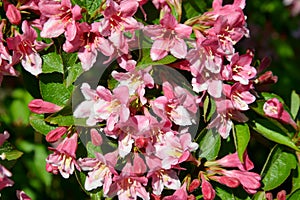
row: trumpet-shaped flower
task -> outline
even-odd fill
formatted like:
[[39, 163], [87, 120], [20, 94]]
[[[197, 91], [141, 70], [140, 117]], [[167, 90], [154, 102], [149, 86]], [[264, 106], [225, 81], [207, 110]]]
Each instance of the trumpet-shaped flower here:
[[69, 40], [73, 40], [75, 37], [77, 33], [76, 25], [75, 24], [76, 20], [80, 20], [82, 16], [81, 15], [81, 8], [77, 5], [76, 4], [73, 8], [70, 1], [71, 0], [66, 0], [58, 1], [50, 0], [48, 1], [44, 0], [39, 3], [39, 8], [43, 16], [47, 17], [48, 19], [44, 24], [41, 32], [41, 36], [45, 38], [53, 38], [57, 37], [66, 31], [66, 38]]
[[38, 51], [43, 49], [47, 47], [48, 45], [42, 42], [40, 42], [36, 41], [37, 35], [36, 31], [31, 27], [27, 21], [23, 21], [22, 26], [23, 35], [17, 34], [15, 37], [11, 38], [7, 38], [7, 42], [8, 48], [14, 52], [19, 59], [21, 59], [21, 63], [25, 70], [26, 70], [32, 74], [35, 75], [42, 73], [42, 60], [40, 56], [37, 52]]
[[70, 137], [71, 138], [67, 137], [55, 148], [49, 147], [50, 150], [54, 151], [54, 153], [49, 155], [46, 160], [47, 164], [46, 165], [46, 170], [54, 174], [58, 174], [58, 172], [65, 178], [69, 178], [70, 175], [74, 173], [75, 167], [79, 170], [80, 170], [80, 168], [76, 161], [76, 157], [75, 153], [77, 149], [77, 144], [78, 136], [77, 132]]
[[173, 165], [174, 166], [188, 160], [191, 155], [190, 151], [191, 152], [194, 151], [198, 148], [198, 144], [191, 141], [191, 136], [189, 133], [185, 133], [181, 135], [176, 135], [172, 132], [168, 132], [162, 136], [161, 141], [160, 141], [154, 145], [156, 150], [155, 154], [158, 158], [162, 159], [162, 168], [165, 169], [171, 169]]
[[150, 37], [154, 42], [151, 49], [150, 54], [152, 60], [154, 61], [159, 60], [165, 57], [169, 52], [177, 58], [182, 59], [186, 57], [187, 53], [187, 46], [184, 39], [189, 37], [192, 31], [192, 28], [186, 25], [178, 23], [173, 15], [167, 13], [161, 20], [159, 25], [150, 25], [145, 27], [144, 30], [145, 34]]

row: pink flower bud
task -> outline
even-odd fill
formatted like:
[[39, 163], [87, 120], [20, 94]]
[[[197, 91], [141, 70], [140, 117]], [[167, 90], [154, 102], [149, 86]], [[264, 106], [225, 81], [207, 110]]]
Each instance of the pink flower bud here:
[[46, 141], [49, 142], [55, 142], [59, 140], [67, 131], [67, 128], [65, 127], [59, 127], [49, 132], [46, 136]]
[[92, 144], [96, 146], [100, 146], [102, 143], [103, 142], [102, 139], [101, 135], [99, 133], [96, 129], [91, 129], [90, 132]]
[[201, 183], [199, 179], [195, 179], [190, 183], [188, 191], [191, 192], [192, 192], [199, 187]]
[[147, 146], [148, 142], [149, 141], [145, 138], [137, 138], [135, 141], [135, 146], [139, 148], [140, 149], [145, 148]]
[[268, 192], [268, 194], [267, 192], [265, 196], [267, 200], [273, 200], [273, 196], [271, 192]]
[[277, 200], [286, 200], [286, 191], [285, 190], [281, 190], [281, 191], [277, 193]]
[[0, 146], [2, 146], [2, 145], [9, 137], [10, 136], [8, 132], [6, 131], [5, 130], [3, 134], [0, 134]]
[[12, 4], [8, 4], [7, 7], [6, 11], [6, 15], [8, 19], [10, 22], [11, 23], [15, 25], [19, 25], [21, 21], [21, 15], [19, 10]]
[[20, 200], [31, 200], [31, 199], [24, 191], [20, 191], [18, 189], [16, 192], [17, 194], [17, 198]]
[[264, 112], [266, 116], [279, 120], [284, 123], [292, 125], [297, 131], [297, 128], [298, 130], [297, 125], [291, 117], [289, 113], [285, 110], [284, 111], [283, 105], [277, 98], [273, 98], [266, 101], [263, 107]]
[[28, 106], [31, 112], [39, 114], [50, 113], [54, 113], [62, 109], [63, 108], [57, 105], [49, 102], [44, 101], [41, 99], [35, 99], [30, 102]]
[[203, 174], [201, 174], [201, 178], [202, 184], [201, 183], [202, 191], [202, 192], [204, 200], [213, 200], [215, 197], [215, 191], [212, 186], [205, 178]]
[[257, 83], [260, 84], [273, 84], [277, 82], [278, 81], [278, 77], [273, 75], [274, 74], [270, 71], [268, 71], [266, 72], [259, 77], [258, 76]]

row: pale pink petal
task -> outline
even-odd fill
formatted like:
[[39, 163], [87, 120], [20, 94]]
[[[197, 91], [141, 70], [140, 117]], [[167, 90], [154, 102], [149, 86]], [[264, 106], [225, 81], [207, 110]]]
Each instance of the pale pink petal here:
[[157, 39], [159, 40], [155, 40], [151, 49], [150, 54], [152, 60], [155, 61], [160, 60], [166, 56], [168, 55], [169, 45], [169, 40], [167, 39]]
[[59, 19], [50, 18], [45, 24], [44, 23], [43, 29], [40, 34], [42, 36], [40, 37], [49, 38], [55, 38], [64, 33], [65, 31], [64, 26], [65, 28], [65, 24]]

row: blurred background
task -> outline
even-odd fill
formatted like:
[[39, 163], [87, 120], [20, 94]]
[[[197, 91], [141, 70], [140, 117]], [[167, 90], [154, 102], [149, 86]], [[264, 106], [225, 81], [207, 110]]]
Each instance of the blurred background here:
[[[11, 133], [10, 140], [15, 147], [24, 153], [21, 159], [11, 165], [12, 178], [15, 182], [14, 187], [3, 189], [1, 198], [5, 200], [11, 199], [15, 199], [15, 189], [23, 189], [32, 199], [57, 200], [62, 199], [66, 200], [70, 199], [88, 199], [86, 195], [79, 189], [75, 176], [67, 180], [64, 179], [60, 176], [53, 176], [45, 171], [45, 159], [49, 153], [46, 147], [47, 145], [42, 135], [35, 133], [29, 124], [29, 111], [27, 105], [33, 98], [24, 88], [23, 78], [5, 77], [0, 90], [0, 131], [7, 130]], [[243, 39], [237, 46], [242, 54], [248, 49], [254, 50], [256, 58], [260, 60], [268, 56], [271, 60], [271, 64], [269, 68], [279, 78], [277, 83], [268, 89], [280, 95], [289, 105], [291, 91], [295, 90], [300, 94], [300, 16], [294, 4], [289, 1], [285, 1], [286, 6], [282, 0], [248, 0], [245, 11], [250, 32], [251, 37]], [[293, 1], [298, 3], [300, 13], [300, 0]]]

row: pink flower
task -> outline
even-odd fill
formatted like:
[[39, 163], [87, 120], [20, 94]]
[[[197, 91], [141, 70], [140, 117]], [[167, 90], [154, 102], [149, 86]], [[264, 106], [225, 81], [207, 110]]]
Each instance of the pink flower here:
[[175, 171], [173, 170], [165, 170], [161, 168], [162, 163], [160, 159], [156, 157], [152, 156], [147, 156], [146, 158], [146, 162], [150, 170], [147, 175], [148, 178], [152, 178], [151, 185], [152, 185], [153, 193], [156, 195], [161, 195], [162, 191], [163, 191], [164, 187], [166, 187], [170, 189], [177, 190], [180, 188], [181, 184], [179, 179]]
[[63, 108], [59, 106], [50, 102], [44, 101], [41, 99], [33, 99], [28, 105], [29, 108], [31, 112], [39, 114], [49, 113], [53, 113], [57, 112]]
[[167, 13], [160, 21], [160, 25], [149, 25], [144, 28], [145, 34], [149, 36], [154, 42], [151, 49], [150, 56], [153, 61], [159, 60], [165, 57], [169, 52], [177, 58], [182, 59], [186, 57], [187, 53], [187, 45], [183, 39], [188, 38], [192, 32], [192, 28], [186, 25], [178, 23], [173, 15]]
[[100, 146], [102, 143], [103, 142], [101, 134], [95, 129], [94, 128], [90, 130], [91, 141], [93, 145], [98, 146]]
[[162, 168], [165, 169], [171, 169], [172, 167], [173, 166], [181, 163], [188, 160], [191, 155], [190, 151], [194, 151], [200, 146], [196, 143], [191, 141], [191, 134], [187, 133], [180, 135], [176, 135], [172, 132], [168, 132], [162, 136], [161, 141], [160, 141], [154, 145], [156, 150], [155, 154], [158, 158], [162, 159]]
[[261, 178], [259, 174], [252, 172], [236, 170], [229, 170], [231, 171], [225, 170], [221, 170], [221, 173], [226, 176], [234, 178], [238, 180], [246, 191], [247, 192], [250, 194], [254, 194], [259, 188], [261, 184], [260, 183]]
[[163, 200], [186, 200], [188, 199], [188, 195], [186, 189], [186, 183], [184, 183], [181, 188], [175, 191], [173, 195], [164, 197]]
[[179, 86], [174, 87], [168, 82], [163, 82], [163, 88], [164, 96], [159, 97], [154, 100], [150, 102], [152, 106], [154, 113], [164, 120], [168, 120], [169, 119], [178, 125], [183, 126], [191, 125], [196, 122], [196, 114], [198, 110], [196, 102], [196, 97], [192, 95], [189, 91]]
[[0, 190], [1, 190], [6, 187], [11, 187], [14, 183], [11, 179], [7, 178], [9, 177], [13, 176], [11, 175], [13, 174], [4, 167], [5, 166], [0, 165]]
[[225, 139], [228, 137], [233, 124], [232, 120], [234, 120], [240, 122], [245, 122], [248, 120], [247, 116], [239, 111], [235, 108], [230, 100], [226, 99], [227, 100], [218, 100], [214, 103], [216, 103], [217, 111], [217, 115], [210, 123], [207, 127], [208, 128], [215, 128], [217, 129], [219, 134]]
[[31, 200], [31, 198], [23, 191], [18, 190], [16, 191], [17, 195], [17, 198], [20, 200]]
[[95, 22], [90, 25], [84, 22], [85, 23], [76, 23], [75, 25], [76, 31], [76, 35], [71, 41], [67, 36], [66, 40], [67, 39], [63, 46], [64, 51], [69, 52], [73, 52], [78, 50], [78, 56], [81, 62], [82, 66], [82, 67], [85, 71], [89, 70], [93, 66], [96, 61], [97, 56], [99, 51], [105, 55], [110, 56], [114, 53], [114, 49], [107, 39], [103, 38], [99, 31], [100, 22]]
[[235, 188], [239, 186], [240, 184], [239, 180], [235, 178], [231, 177], [223, 176], [210, 176], [209, 178], [212, 180], [216, 181], [231, 188]]
[[204, 200], [213, 200], [215, 197], [215, 191], [212, 186], [206, 179], [202, 173], [201, 176], [201, 188]]
[[113, 130], [116, 123], [120, 121], [121, 122], [125, 122], [129, 117], [130, 112], [128, 107], [129, 95], [129, 90], [126, 86], [122, 86], [118, 87], [113, 90], [113, 94], [107, 89], [102, 86], [98, 86], [96, 90], [92, 90], [87, 83], [83, 83], [81, 89], [82, 92], [86, 100], [84, 101], [78, 106], [73, 114], [77, 118], [84, 118], [88, 117], [86, 124], [93, 126], [98, 122], [102, 122], [103, 120], [107, 120], [106, 122], [108, 130], [111, 131]]
[[232, 86], [225, 84], [223, 84], [223, 91], [226, 96], [231, 99], [233, 105], [236, 109], [244, 111], [249, 109], [248, 103], [249, 104], [250, 104], [254, 102], [256, 98], [255, 97], [255, 96], [250, 93], [249, 90], [252, 89], [252, 85], [243, 85], [239, 83], [236, 83]]
[[253, 169], [254, 167], [253, 163], [249, 158], [249, 157], [246, 150], [243, 155], [244, 163], [241, 163], [241, 162], [238, 156], [237, 152], [233, 153], [234, 154], [229, 154], [218, 160], [214, 161], [209, 161], [206, 163], [213, 163], [219, 165], [223, 167], [236, 167], [243, 171], [247, 171]]
[[74, 173], [75, 167], [79, 170], [80, 170], [80, 168], [76, 161], [76, 156], [75, 154], [77, 147], [78, 134], [74, 133], [71, 137], [68, 137], [63, 140], [56, 148], [49, 147], [50, 150], [54, 151], [54, 153], [49, 155], [46, 160], [47, 164], [46, 165], [46, 170], [54, 174], [58, 174], [58, 171], [65, 178], [69, 178], [70, 175]]
[[249, 80], [255, 77], [257, 72], [255, 68], [251, 66], [250, 65], [252, 61], [253, 56], [249, 51], [248, 53], [240, 56], [236, 53], [233, 55], [230, 61], [230, 65], [226, 65], [222, 71], [222, 75], [225, 80], [232, 80], [237, 81], [244, 85], [248, 85], [249, 84]]
[[125, 73], [123, 73], [115, 71], [112, 72], [112, 77], [119, 82], [118, 86], [125, 86], [129, 88], [129, 94], [131, 97], [134, 96], [138, 96], [140, 100], [143, 105], [147, 102], [147, 100], [144, 96], [146, 87], [151, 88], [155, 87], [154, 86], [154, 81], [152, 77], [149, 73], [151, 69], [153, 68], [149, 67], [143, 70], [133, 70], [129, 72]]
[[146, 191], [145, 187], [147, 184], [148, 180], [146, 177], [142, 176], [146, 171], [147, 168], [142, 158], [141, 158], [136, 154], [135, 153], [132, 165], [130, 161], [127, 162], [122, 170], [121, 174], [118, 176], [114, 176], [113, 180], [114, 182], [111, 186], [109, 191], [108, 196], [111, 197], [118, 195], [118, 199], [131, 200], [137, 200], [139, 196], [140, 198], [146, 200], [150, 200], [150, 197], [148, 192]]
[[17, 34], [15, 37], [11, 38], [7, 38], [7, 44], [9, 49], [14, 51], [14, 53], [20, 60], [21, 58], [21, 63], [25, 70], [36, 76], [37, 75], [41, 73], [42, 73], [42, 60], [40, 56], [37, 52], [38, 51], [43, 49], [48, 46], [47, 44], [40, 42], [36, 41], [37, 35], [36, 31], [31, 27], [27, 21], [23, 21], [22, 26], [23, 35]]
[[87, 177], [85, 181], [85, 186], [84, 186], [87, 191], [89, 191], [97, 188], [103, 186], [104, 193], [106, 196], [108, 192], [113, 181], [112, 180], [113, 173], [111, 171], [115, 173], [112, 169], [112, 168], [108, 166], [105, 156], [99, 153], [96, 153], [96, 158], [87, 158], [81, 159], [81, 157], [78, 161], [79, 166], [80, 165], [81, 169], [85, 171], [89, 171]]
[[133, 31], [139, 29], [142, 25], [139, 23], [132, 17], [136, 12], [138, 8], [139, 4], [136, 0], [124, 0], [119, 3], [121, 4], [119, 4], [112, 0], [107, 0], [106, 3], [106, 8], [103, 13], [104, 17], [104, 18], [101, 22], [101, 26], [99, 27], [100, 33], [104, 36], [109, 36], [114, 32], [129, 31]]
[[285, 111], [283, 105], [277, 98], [273, 98], [268, 100], [264, 103], [263, 109], [266, 116], [276, 119], [284, 123], [292, 125], [295, 129], [298, 129], [297, 125], [290, 115], [286, 110]]
[[53, 38], [57, 37], [66, 31], [66, 38], [69, 40], [73, 40], [75, 37], [77, 33], [75, 23], [76, 20], [80, 20], [82, 16], [81, 15], [81, 8], [77, 5], [76, 4], [73, 8], [70, 1], [71, 0], [62, 0], [61, 2], [52, 0], [42, 0], [44, 1], [40, 1], [39, 6], [40, 11], [44, 17], [50, 18], [44, 23], [41, 33], [41, 37], [48, 38]]

